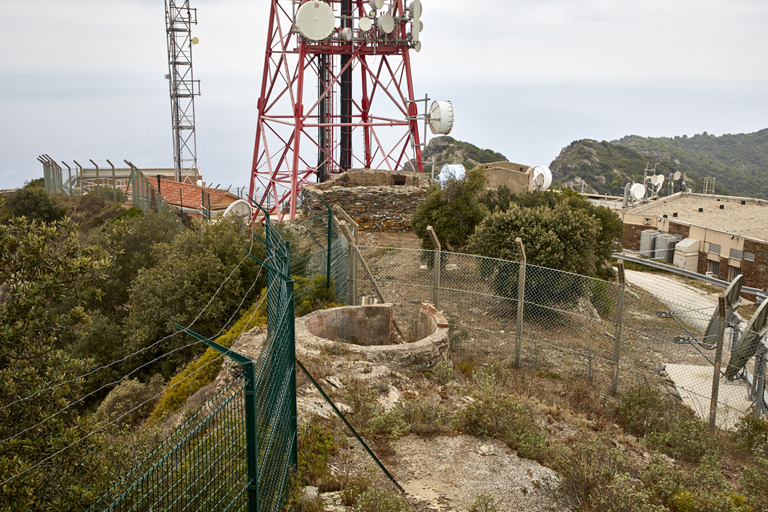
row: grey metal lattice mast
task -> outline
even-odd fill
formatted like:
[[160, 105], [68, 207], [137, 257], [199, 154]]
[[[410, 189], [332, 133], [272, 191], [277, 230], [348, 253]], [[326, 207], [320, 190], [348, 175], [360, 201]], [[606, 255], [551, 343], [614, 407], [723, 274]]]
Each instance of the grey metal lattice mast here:
[[197, 43], [197, 39], [192, 37], [191, 26], [197, 24], [197, 10], [189, 7], [189, 0], [165, 0], [165, 9], [169, 74], [165, 76], [169, 81], [172, 123], [175, 178], [179, 181], [195, 181], [198, 171], [196, 152], [195, 118], [194, 97], [200, 94], [199, 81], [193, 79], [192, 46]]

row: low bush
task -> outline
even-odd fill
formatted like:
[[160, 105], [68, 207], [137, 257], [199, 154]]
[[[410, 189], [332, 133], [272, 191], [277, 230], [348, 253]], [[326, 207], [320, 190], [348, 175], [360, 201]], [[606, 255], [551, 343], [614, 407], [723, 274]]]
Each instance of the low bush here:
[[476, 498], [468, 512], [497, 512], [496, 502], [495, 498], [491, 495], [487, 494], [479, 494]]
[[408, 426], [408, 431], [413, 434], [423, 437], [429, 437], [445, 433], [449, 430], [448, 426], [451, 422], [452, 416], [449, 410], [445, 406], [431, 404], [423, 400], [405, 400], [398, 403], [397, 408], [401, 410], [403, 422]]
[[473, 380], [478, 392], [481, 397], [487, 397], [492, 396], [508, 386], [511, 381], [511, 371], [499, 361], [491, 361], [482, 367], [473, 374]]
[[491, 396], [484, 400], [471, 403], [462, 412], [462, 418], [467, 430], [472, 434], [479, 437], [493, 437], [501, 439], [511, 448], [518, 451], [520, 456], [533, 459], [542, 459], [547, 453], [547, 440], [546, 436], [537, 425], [530, 409], [524, 405], [515, 402], [512, 398], [504, 396]]
[[367, 490], [359, 495], [356, 500], [355, 512], [413, 512], [414, 510], [404, 497], [394, 492], [378, 487], [369, 487]]
[[560, 477], [559, 485], [557, 489], [559, 497], [574, 508], [581, 509], [585, 506], [594, 490], [606, 488], [611, 484], [615, 475], [623, 473], [630, 469], [629, 462], [626, 456], [605, 439], [598, 437], [588, 437], [583, 435], [569, 441], [566, 446], [559, 446], [552, 450], [551, 456], [553, 469], [557, 471]]
[[748, 504], [752, 506], [755, 511], [763, 511], [768, 510], [768, 449], [758, 452], [753, 462], [748, 465], [744, 470], [740, 483], [747, 497]]
[[329, 464], [330, 458], [338, 452], [338, 446], [334, 438], [333, 432], [318, 422], [318, 418], [314, 417], [311, 421], [299, 425], [298, 434], [299, 447], [298, 454], [298, 476], [302, 484], [318, 487], [322, 493], [331, 490], [335, 490], [334, 478], [330, 471]]
[[441, 361], [435, 365], [432, 369], [432, 374], [436, 382], [441, 386], [445, 385], [454, 378], [454, 370], [452, 362], [447, 360], [445, 361]]
[[136, 426], [146, 419], [163, 388], [163, 379], [161, 375], [156, 375], [147, 383], [143, 383], [136, 379], [124, 380], [108, 394], [97, 409], [97, 417], [102, 420], [109, 421], [122, 417], [117, 423], [125, 425]]
[[666, 507], [659, 505], [655, 505], [651, 502], [651, 498], [641, 483], [631, 478], [627, 473], [616, 475], [607, 485], [597, 486], [589, 495], [589, 504], [593, 509], [603, 512], [663, 512], [667, 511]]
[[735, 439], [741, 448], [751, 451], [758, 451], [762, 449], [768, 452], [768, 421], [762, 419], [752, 414], [748, 414], [741, 418], [738, 423], [735, 435]]
[[621, 397], [617, 412], [620, 422], [624, 428], [637, 437], [642, 439], [651, 447], [661, 451], [672, 457], [692, 462], [699, 462], [704, 455], [718, 451], [718, 443], [703, 421], [697, 419], [693, 412], [672, 398], [655, 389], [644, 387], [638, 387], [630, 390]]

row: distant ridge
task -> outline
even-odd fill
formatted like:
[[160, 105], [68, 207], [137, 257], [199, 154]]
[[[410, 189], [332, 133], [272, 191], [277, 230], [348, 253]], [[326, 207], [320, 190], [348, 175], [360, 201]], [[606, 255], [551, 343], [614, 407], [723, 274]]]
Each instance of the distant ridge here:
[[706, 132], [689, 137], [685, 135], [671, 138], [664, 137], [654, 138], [631, 135], [612, 142], [637, 151], [646, 156], [671, 164], [692, 176], [698, 176], [696, 191], [700, 191], [705, 177], [716, 177], [716, 192], [734, 195], [768, 199], [768, 128], [754, 133], [713, 136]]

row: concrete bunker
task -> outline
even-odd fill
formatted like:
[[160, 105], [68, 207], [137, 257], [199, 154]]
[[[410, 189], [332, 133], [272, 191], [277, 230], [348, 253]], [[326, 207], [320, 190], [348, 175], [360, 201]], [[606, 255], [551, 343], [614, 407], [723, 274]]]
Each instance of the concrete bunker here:
[[417, 340], [409, 343], [397, 343], [394, 334], [393, 304], [376, 304], [378, 305], [347, 306], [316, 311], [296, 320], [296, 330], [297, 344], [306, 349], [317, 350], [334, 343], [343, 343], [348, 350], [365, 355], [368, 361], [379, 364], [427, 369], [444, 360], [450, 360], [450, 350], [448, 334], [448, 324], [444, 316], [430, 304], [422, 304], [419, 310]]

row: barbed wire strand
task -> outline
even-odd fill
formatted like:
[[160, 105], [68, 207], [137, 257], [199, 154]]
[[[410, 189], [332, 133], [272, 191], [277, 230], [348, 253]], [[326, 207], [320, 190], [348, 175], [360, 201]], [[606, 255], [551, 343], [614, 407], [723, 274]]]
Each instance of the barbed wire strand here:
[[[155, 395], [146, 400], [135, 407], [85, 435], [79, 438], [63, 448], [57, 451], [35, 464], [8, 478], [0, 483], [0, 488], [11, 481], [28, 472], [41, 466], [55, 457], [60, 454], [117, 422], [121, 419], [147, 404], [204, 369], [215, 362], [219, 359], [233, 352], [230, 346], [226, 351], [196, 370], [192, 372], [187, 376], [172, 384]], [[264, 294], [249, 319], [248, 324], [253, 319], [261, 304], [266, 298], [268, 294]], [[272, 283], [278, 279], [276, 275]], [[238, 337], [238, 341], [242, 337], [243, 333]]]

